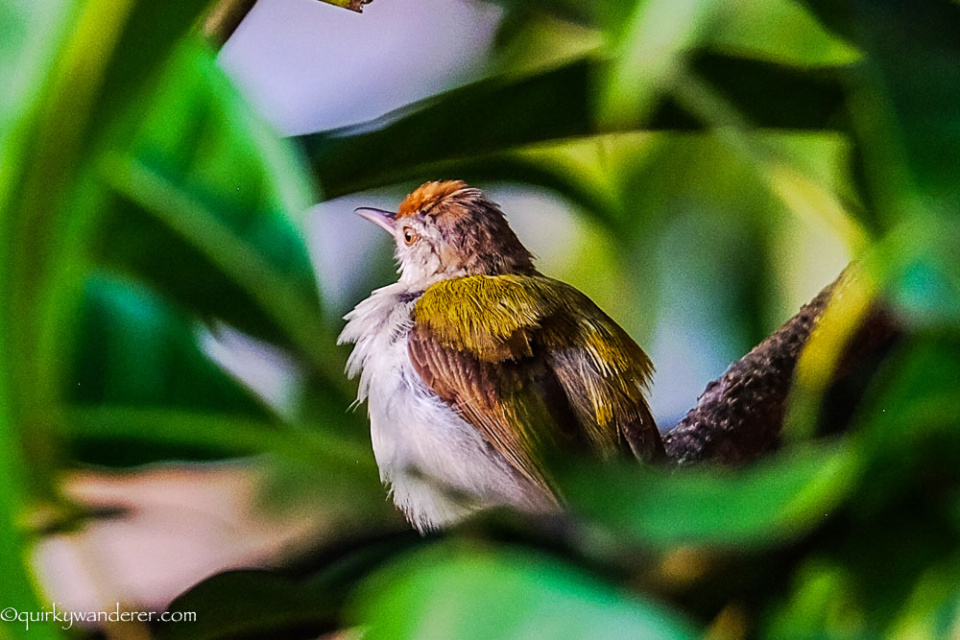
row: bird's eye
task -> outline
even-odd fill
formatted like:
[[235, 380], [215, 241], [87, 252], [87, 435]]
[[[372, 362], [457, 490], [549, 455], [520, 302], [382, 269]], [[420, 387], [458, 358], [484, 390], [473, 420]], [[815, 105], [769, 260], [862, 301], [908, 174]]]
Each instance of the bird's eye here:
[[412, 228], [408, 227], [403, 230], [403, 237], [405, 244], [409, 246], [419, 238], [419, 236]]

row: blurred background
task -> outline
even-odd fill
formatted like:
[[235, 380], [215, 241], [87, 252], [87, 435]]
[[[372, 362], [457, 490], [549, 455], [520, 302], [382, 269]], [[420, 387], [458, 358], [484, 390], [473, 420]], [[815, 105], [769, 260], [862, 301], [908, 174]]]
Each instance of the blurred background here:
[[[202, 579], [173, 608], [200, 611], [198, 623], [163, 627], [35, 625], [30, 637], [309, 637], [363, 623], [370, 638], [739, 637], [946, 637], [956, 631], [960, 601], [957, 502], [960, 271], [953, 251], [960, 93], [960, 8], [952, 1], [827, 3], [816, 0], [635, 0], [584, 5], [563, 0], [376, 0], [361, 14], [315, 0], [258, 0], [222, 47], [203, 28], [207, 1], [160, 8], [144, 2], [0, 0], [0, 301], [0, 573], [0, 608], [111, 611], [116, 606], [161, 610]], [[350, 408], [356, 386], [341, 373], [347, 351], [335, 345], [344, 312], [396, 276], [388, 237], [351, 213], [357, 205], [394, 209], [405, 194], [426, 180], [459, 178], [483, 188], [503, 209], [543, 272], [579, 287], [631, 333], [657, 365], [650, 403], [662, 430], [677, 424], [706, 386], [857, 260], [862, 280], [839, 300], [800, 370], [783, 451], [744, 471], [664, 473], [643, 469], [569, 469], [570, 520], [555, 532], [500, 522], [470, 525], [439, 540], [410, 537], [376, 477], [364, 408]], [[871, 303], [890, 307], [909, 337], [848, 402], [847, 422], [826, 434], [818, 414], [840, 352]], [[5, 620], [0, 637], [19, 637], [26, 629]]]

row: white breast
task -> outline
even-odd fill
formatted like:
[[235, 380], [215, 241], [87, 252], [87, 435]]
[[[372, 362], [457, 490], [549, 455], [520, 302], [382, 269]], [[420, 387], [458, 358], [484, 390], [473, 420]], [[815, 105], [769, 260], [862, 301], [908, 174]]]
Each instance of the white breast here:
[[549, 507], [544, 497], [517, 474], [503, 458], [492, 449], [475, 428], [461, 418], [426, 386], [413, 368], [408, 352], [407, 337], [412, 326], [411, 312], [417, 296], [409, 292], [401, 282], [377, 290], [345, 317], [347, 324], [339, 338], [339, 343], [356, 343], [346, 368], [350, 378], [360, 375], [358, 401], [368, 401], [372, 442], [382, 481], [391, 486], [394, 502], [421, 532], [451, 523], [480, 508], [500, 504], [510, 504], [529, 510], [541, 511]]

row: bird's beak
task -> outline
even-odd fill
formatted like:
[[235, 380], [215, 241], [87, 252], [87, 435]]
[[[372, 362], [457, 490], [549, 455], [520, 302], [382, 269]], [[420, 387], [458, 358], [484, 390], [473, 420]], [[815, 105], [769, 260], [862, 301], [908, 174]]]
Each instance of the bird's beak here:
[[396, 227], [396, 213], [371, 207], [359, 207], [354, 210], [354, 213], [371, 222], [379, 226], [392, 235], [395, 231]]

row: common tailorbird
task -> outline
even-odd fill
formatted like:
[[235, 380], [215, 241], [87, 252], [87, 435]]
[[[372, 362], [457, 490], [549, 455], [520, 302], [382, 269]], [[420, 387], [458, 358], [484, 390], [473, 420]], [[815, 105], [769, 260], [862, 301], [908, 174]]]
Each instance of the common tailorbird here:
[[347, 315], [340, 343], [356, 343], [346, 367], [349, 377], [360, 376], [358, 401], [368, 401], [372, 443], [381, 478], [412, 525], [422, 532], [450, 524], [479, 509], [503, 504], [529, 512], [551, 512], [561, 503], [548, 463], [561, 451], [604, 459], [625, 454], [649, 461], [663, 453], [663, 445], [644, 396], [653, 368], [649, 358], [627, 333], [577, 289], [538, 273], [530, 254], [510, 228], [500, 208], [480, 191], [459, 181], [426, 182], [403, 200], [397, 212], [362, 207], [356, 211], [394, 236], [400, 281], [377, 290]]

